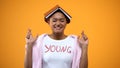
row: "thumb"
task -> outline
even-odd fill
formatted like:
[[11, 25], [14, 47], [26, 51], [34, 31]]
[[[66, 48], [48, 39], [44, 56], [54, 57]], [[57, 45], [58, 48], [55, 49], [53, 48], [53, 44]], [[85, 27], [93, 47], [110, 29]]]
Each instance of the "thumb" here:
[[38, 37], [38, 33], [35, 38], [35, 42], [36, 41]]
[[83, 30], [81, 34], [82, 35], [81, 40], [84, 40], [85, 35]]
[[77, 42], [79, 42], [80, 38], [80, 36], [77, 37]]

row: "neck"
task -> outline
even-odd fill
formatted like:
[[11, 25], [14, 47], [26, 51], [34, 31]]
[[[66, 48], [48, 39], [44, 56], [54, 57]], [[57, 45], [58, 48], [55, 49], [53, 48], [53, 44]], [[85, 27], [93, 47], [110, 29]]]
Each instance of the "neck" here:
[[64, 38], [68, 37], [63, 33], [58, 34], [54, 33], [53, 33], [49, 35], [50, 37], [56, 40], [66, 39]]

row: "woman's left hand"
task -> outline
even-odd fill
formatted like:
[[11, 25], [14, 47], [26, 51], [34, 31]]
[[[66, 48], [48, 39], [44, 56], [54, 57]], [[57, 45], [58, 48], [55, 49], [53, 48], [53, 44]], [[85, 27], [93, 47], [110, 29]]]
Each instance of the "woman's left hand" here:
[[78, 42], [82, 50], [86, 49], [88, 46], [88, 38], [84, 33], [84, 31], [82, 31], [81, 36], [82, 34], [81, 38], [79, 35], [78, 37]]

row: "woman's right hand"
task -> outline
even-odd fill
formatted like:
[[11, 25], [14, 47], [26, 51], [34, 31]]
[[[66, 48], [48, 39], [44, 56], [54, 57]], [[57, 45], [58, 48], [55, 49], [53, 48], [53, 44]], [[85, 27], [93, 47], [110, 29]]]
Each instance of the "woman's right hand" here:
[[38, 37], [38, 34], [35, 38], [32, 36], [31, 29], [28, 29], [28, 31], [26, 37], [26, 43], [27, 47], [32, 48], [34, 44]]

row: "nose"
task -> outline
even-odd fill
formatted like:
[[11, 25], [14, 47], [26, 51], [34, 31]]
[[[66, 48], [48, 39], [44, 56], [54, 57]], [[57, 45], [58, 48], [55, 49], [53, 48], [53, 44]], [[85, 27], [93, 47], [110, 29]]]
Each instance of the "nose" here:
[[60, 21], [58, 21], [57, 20], [56, 25], [60, 25]]

